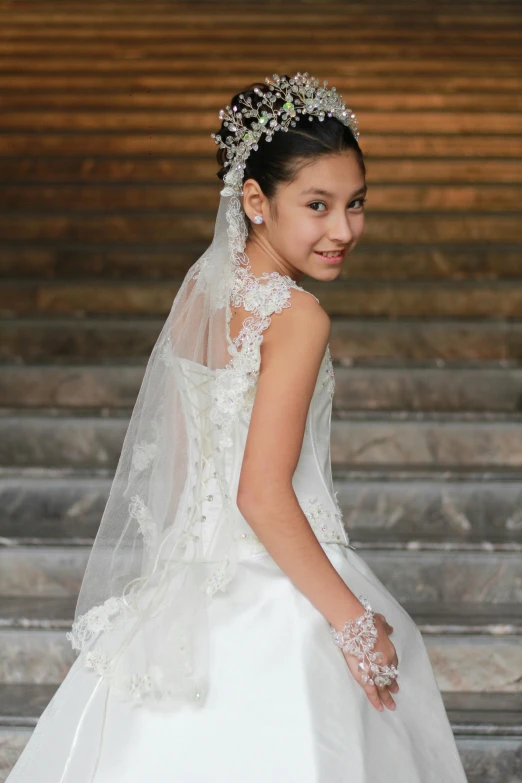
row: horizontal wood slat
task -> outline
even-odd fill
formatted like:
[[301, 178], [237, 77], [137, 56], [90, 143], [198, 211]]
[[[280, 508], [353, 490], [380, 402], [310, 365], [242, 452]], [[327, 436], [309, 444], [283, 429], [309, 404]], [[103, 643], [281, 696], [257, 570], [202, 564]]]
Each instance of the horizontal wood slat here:
[[[148, 156], [140, 158], [110, 157], [0, 157], [0, 183], [12, 182], [53, 183], [149, 183], [164, 184], [191, 183], [218, 184], [216, 160], [210, 154], [199, 157], [182, 156], [165, 158]], [[497, 183], [522, 184], [522, 159], [516, 158], [503, 160], [494, 158], [444, 159], [409, 158], [405, 157], [391, 159], [373, 158], [368, 174], [367, 180], [373, 191], [377, 184], [419, 183], [425, 185], [437, 183], [458, 184], [468, 183], [480, 187], [484, 184], [493, 185]]]
[[[19, 132], [0, 132], [0, 156], [25, 155], [30, 156], [51, 155], [68, 157], [72, 155], [119, 156], [135, 155], [139, 156], [197, 154], [209, 156], [209, 148], [215, 152], [217, 147], [206, 131], [199, 133], [176, 134], [173, 127], [172, 132], [150, 134], [137, 132], [124, 134], [116, 132], [99, 133], [94, 131], [81, 133]], [[387, 134], [361, 132], [360, 145], [369, 161], [378, 156], [384, 158], [413, 157], [438, 159], [442, 157], [469, 158], [520, 158], [522, 154], [522, 135], [489, 136], [484, 129], [481, 135], [474, 136], [451, 134], [441, 135], [434, 132], [425, 135], [401, 133]], [[216, 169], [214, 163], [209, 170], [212, 174]], [[213, 125], [216, 131], [220, 128]]]
[[[33, 129], [46, 133], [53, 131], [82, 132], [93, 131], [97, 132], [114, 131], [184, 132], [197, 130], [201, 134], [215, 132], [220, 125], [218, 118], [219, 109], [203, 111], [180, 107], [172, 110], [148, 111], [138, 111], [127, 108], [116, 112], [105, 109], [82, 111], [78, 110], [58, 111], [49, 109], [45, 111], [15, 110], [0, 114], [0, 133], [14, 129], [26, 130]], [[358, 109], [356, 113], [360, 126], [365, 128], [365, 136], [389, 133], [455, 135], [465, 134], [471, 136], [494, 135], [522, 135], [522, 112], [497, 112], [489, 114], [486, 121], [483, 112], [447, 112], [414, 110], [395, 112]]]
[[[327, 73], [333, 79], [339, 74], [349, 72], [352, 76], [381, 73], [403, 75], [408, 73], [429, 74], [517, 76], [521, 75], [522, 59], [487, 60], [479, 53], [473, 58], [441, 58], [425, 59], [421, 56], [408, 58], [369, 58], [363, 62], [357, 58], [312, 55], [304, 52], [298, 57], [277, 57], [278, 73], [288, 73], [303, 69], [303, 57], [306, 61], [306, 70], [322, 81], [330, 77], [321, 75]], [[11, 72], [19, 74], [37, 72], [41, 75], [57, 73], [67, 69], [71, 74], [91, 73], [116, 74], [134, 73], [143, 74], [158, 72], [165, 74], [183, 73], [188, 70], [203, 75], [209, 70], [219, 72], [223, 67], [223, 58], [211, 56], [201, 60], [201, 56], [196, 54], [192, 59], [186, 55], [178, 60], [174, 56], [154, 59], [124, 60], [101, 60], [79, 57], [73, 60], [41, 59], [34, 62], [23, 57], [0, 57], [0, 69], [4, 74]], [[249, 82], [260, 78], [259, 73], [269, 75], [274, 68], [274, 55], [269, 53], [256, 55], [254, 67], [251, 58], [234, 58], [234, 66], [237, 71], [236, 84], [246, 78]]]
[[[248, 35], [217, 39], [211, 29], [206, 35], [199, 33], [187, 40], [173, 40], [166, 43], [156, 42], [147, 46], [115, 42], [112, 38], [104, 44], [97, 41], [90, 42], [50, 41], [44, 40], [41, 44], [31, 41], [0, 43], [0, 58], [8, 64], [12, 58], [18, 59], [22, 56], [33, 61], [45, 56], [49, 65], [57, 63], [84, 62], [87, 57], [95, 57], [108, 62], [112, 60], [141, 60], [145, 58], [165, 64], [164, 59], [174, 56], [188, 59], [206, 57], [210, 48], [213, 57], [229, 55], [232, 42], [235, 57], [264, 56], [267, 46], [267, 39], [248, 39]], [[364, 43], [359, 37], [342, 35], [318, 36], [311, 30], [296, 37], [280, 39], [285, 51], [285, 58], [300, 56], [304, 46], [313, 46], [313, 57], [323, 56], [327, 61], [345, 56], [348, 45], [351, 58], [371, 57], [375, 59], [388, 58], [394, 60], [398, 57], [406, 60], [432, 58], [440, 56], [442, 48], [445, 60], [456, 58], [456, 69], [463, 58], [481, 58], [485, 42], [478, 35], [475, 41], [454, 36], [449, 41], [444, 35], [438, 40], [414, 40], [397, 37], [388, 41], [379, 41], [373, 38]], [[488, 56], [503, 59], [521, 60], [520, 38], [488, 42]]]
[[[89, 68], [83, 73], [42, 73], [35, 67], [34, 72], [22, 74], [15, 72], [5, 74], [0, 69], [0, 95], [24, 90], [46, 94], [53, 91], [92, 92], [109, 92], [119, 90], [128, 94], [143, 91], [178, 91], [199, 94], [204, 90], [217, 97], [224, 92], [229, 96], [260, 76], [256, 73], [236, 70], [234, 75], [206, 72], [195, 74], [188, 69], [186, 73], [147, 73], [139, 72], [127, 74], [93, 73]], [[467, 74], [393, 73], [389, 71], [376, 74], [364, 72], [331, 75], [323, 70], [324, 79], [334, 78], [337, 89], [356, 106], [355, 100], [358, 94], [367, 94], [367, 100], [375, 96], [373, 106], [379, 106], [378, 97], [383, 91], [398, 95], [402, 93], [429, 93], [437, 92], [443, 95], [477, 95], [487, 99], [485, 93], [496, 92], [505, 95], [522, 92], [522, 74], [500, 76], [474, 72]], [[513, 108], [519, 106], [515, 101]]]
[[[182, 242], [211, 241], [214, 232], [217, 198], [215, 207], [206, 213], [183, 212], [156, 214], [125, 214], [117, 212], [113, 214], [105, 210], [89, 215], [64, 213], [60, 215], [48, 214], [0, 214], [0, 236], [5, 241], [37, 241], [41, 242], [72, 241], [83, 243], [87, 246], [98, 243], [115, 242], [131, 243], [144, 242], [152, 245], [164, 242]], [[377, 216], [370, 213], [366, 219], [364, 238], [365, 243], [382, 243], [406, 245], [413, 243], [437, 242], [507, 242], [518, 243], [522, 241], [522, 222], [520, 215], [492, 214], [473, 215], [465, 214], [430, 214], [414, 216], [397, 213]]]
[[[175, 210], [181, 212], [212, 209], [216, 207], [216, 190], [218, 182], [216, 177], [216, 185], [176, 184], [163, 185], [159, 184], [135, 185], [127, 183], [119, 185], [106, 183], [94, 185], [69, 184], [41, 185], [33, 183], [24, 186], [0, 185], [0, 203], [4, 210], [23, 211], [37, 210], [54, 213], [65, 211], [77, 213], [88, 211], [141, 211], [150, 213], [156, 210]], [[451, 210], [457, 212], [490, 213], [503, 212], [522, 213], [522, 185], [446, 185], [420, 184], [416, 185], [372, 183], [367, 198], [367, 207], [373, 214], [405, 212], [416, 213]]]
[[[324, 309], [334, 318], [375, 317], [401, 318], [414, 317], [429, 318], [522, 318], [522, 281], [501, 283], [485, 282], [443, 283], [426, 285], [422, 283], [400, 282], [391, 284], [387, 281], [321, 285], [311, 279], [305, 287], [318, 296]], [[38, 281], [16, 282], [4, 282], [0, 289], [0, 315], [9, 316], [39, 314], [86, 314], [167, 315], [180, 283], [162, 281], [158, 283], [104, 282], [99, 283]]]
[[[44, 278], [113, 279], [124, 280], [130, 277], [145, 280], [182, 278], [192, 263], [206, 250], [206, 243], [176, 243], [165, 247], [133, 245], [122, 247], [108, 245], [88, 248], [83, 244], [57, 242], [53, 247], [44, 247], [37, 241], [36, 246], [0, 244], [0, 275], [7, 278], [39, 277]], [[484, 280], [519, 279], [522, 273], [521, 246], [498, 243], [456, 245], [452, 243], [432, 242], [425, 244], [398, 245], [369, 243], [363, 238], [348, 258], [340, 273], [339, 280], [427, 280]]]
[[[108, 91], [104, 84], [104, 91], [75, 92], [53, 91], [34, 92], [0, 91], [0, 110], [5, 112], [20, 109], [33, 112], [37, 110], [41, 118], [43, 112], [69, 109], [78, 107], [93, 113], [101, 110], [114, 109], [128, 111], [145, 110], [179, 110], [194, 109], [214, 111], [218, 103], [223, 107], [230, 99], [230, 93], [225, 90], [208, 92], [199, 88], [187, 93], [186, 88], [178, 91], [151, 91], [141, 92], [134, 90]], [[511, 93], [470, 93], [466, 94], [420, 93], [405, 94], [397, 92], [358, 92], [350, 94], [350, 101], [359, 114], [360, 110], [374, 111], [377, 104], [380, 111], [438, 111], [450, 114], [453, 110], [471, 111], [483, 114], [484, 103], [488, 105], [489, 111], [498, 110], [515, 114]]]

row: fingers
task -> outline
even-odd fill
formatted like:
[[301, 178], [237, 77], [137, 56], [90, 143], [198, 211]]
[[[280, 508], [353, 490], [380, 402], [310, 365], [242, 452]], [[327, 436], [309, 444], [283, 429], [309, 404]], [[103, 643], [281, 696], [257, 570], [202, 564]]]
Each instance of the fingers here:
[[393, 632], [393, 626], [390, 625], [383, 614], [381, 613], [375, 613], [375, 616], [377, 616], [383, 621], [387, 635]]
[[382, 702], [381, 698], [375, 685], [372, 685], [361, 683], [362, 686], [365, 691], [370, 702], [378, 711], [383, 711], [384, 708]]
[[361, 683], [371, 704], [379, 711], [383, 711], [384, 707], [391, 710], [395, 710], [396, 704], [391, 695], [392, 686], [388, 687], [378, 687], [374, 685], [365, 684]]
[[385, 687], [377, 688], [378, 695], [384, 705], [390, 710], [394, 710], [396, 706], [395, 702], [391, 695], [390, 690], [387, 686]]

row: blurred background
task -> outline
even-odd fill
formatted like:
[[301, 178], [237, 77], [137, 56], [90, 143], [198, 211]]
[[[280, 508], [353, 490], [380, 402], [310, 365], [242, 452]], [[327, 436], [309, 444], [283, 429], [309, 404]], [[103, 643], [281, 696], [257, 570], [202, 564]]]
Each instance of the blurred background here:
[[154, 0], [73, 0], [0, 2], [0, 780], [4, 780], [43, 710], [75, 658], [64, 633], [69, 627], [88, 554], [99, 524], [128, 421], [148, 357], [185, 272], [211, 241], [219, 195], [215, 144], [209, 135], [220, 127], [218, 113], [242, 87], [271, 75], [307, 72], [337, 88], [357, 117], [369, 176], [365, 233], [336, 282], [325, 285], [305, 277], [301, 284], [317, 295], [332, 318], [331, 346], [336, 378], [332, 439], [334, 478], [347, 529], [360, 554], [417, 622], [425, 638], [470, 783], [522, 782], [522, 4], [514, 0], [307, 2], [158, 2]]

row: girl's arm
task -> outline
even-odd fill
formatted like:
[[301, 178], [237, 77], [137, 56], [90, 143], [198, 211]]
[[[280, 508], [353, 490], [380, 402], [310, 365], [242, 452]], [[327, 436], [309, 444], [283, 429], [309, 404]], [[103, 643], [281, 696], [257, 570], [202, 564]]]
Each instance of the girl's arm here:
[[261, 365], [257, 391], [251, 417], [238, 489], [237, 502], [240, 511], [275, 561], [332, 625], [340, 629], [343, 623], [364, 613], [364, 607], [340, 576], [326, 555], [297, 500], [292, 484], [292, 479], [301, 451], [307, 414], [331, 328], [330, 318], [317, 301], [307, 293], [293, 289], [290, 307], [272, 317], [261, 346]]
[[[261, 364], [257, 391], [251, 417], [238, 488], [237, 504], [241, 512], [274, 560], [298, 588], [338, 631], [345, 623], [364, 614], [364, 607], [330, 562], [299, 504], [292, 485], [292, 478], [300, 456], [308, 410], [330, 333], [330, 319], [317, 301], [307, 293], [293, 289], [291, 307], [273, 316], [261, 344]], [[352, 674], [364, 690], [370, 702], [377, 710], [394, 709], [395, 704], [391, 694], [399, 690], [396, 682], [389, 688], [361, 683], [357, 657], [346, 653], [345, 657]], [[380, 614], [373, 617], [379, 636], [374, 652], [382, 652], [385, 663], [398, 665], [395, 649], [388, 636], [393, 630]]]

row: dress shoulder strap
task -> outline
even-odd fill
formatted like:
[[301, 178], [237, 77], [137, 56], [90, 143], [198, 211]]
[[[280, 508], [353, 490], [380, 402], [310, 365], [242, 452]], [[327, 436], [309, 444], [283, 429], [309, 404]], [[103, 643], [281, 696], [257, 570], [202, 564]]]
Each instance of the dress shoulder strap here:
[[259, 277], [254, 277], [246, 268], [236, 275], [230, 301], [231, 306], [244, 308], [250, 315], [244, 320], [238, 336], [232, 340], [228, 332], [228, 350], [232, 357], [224, 368], [217, 370], [213, 392], [213, 406], [211, 412], [211, 420], [221, 425], [221, 433], [220, 446], [229, 447], [233, 444], [232, 429], [242, 409], [248, 409], [253, 401], [250, 391], [256, 384], [260, 368], [260, 346], [263, 340], [263, 332], [268, 328], [273, 314], [280, 313], [291, 305], [291, 288], [305, 291], [291, 277], [278, 272], [264, 273]]

